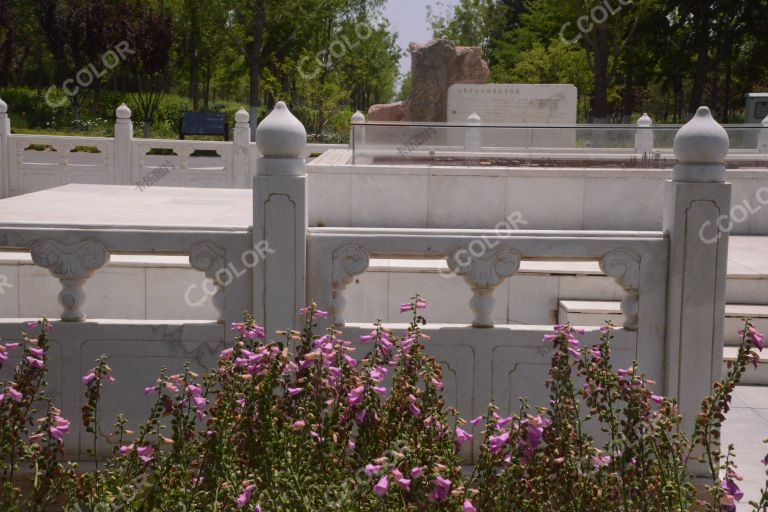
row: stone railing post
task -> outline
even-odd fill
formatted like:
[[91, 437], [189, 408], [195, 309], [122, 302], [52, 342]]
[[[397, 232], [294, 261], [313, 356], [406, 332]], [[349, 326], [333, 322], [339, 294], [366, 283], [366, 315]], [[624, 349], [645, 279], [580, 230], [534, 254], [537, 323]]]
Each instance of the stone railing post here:
[[114, 154], [115, 164], [114, 168], [115, 176], [115, 184], [122, 185], [131, 185], [134, 181], [132, 154], [133, 128], [131, 117], [131, 111], [124, 102], [116, 110], [116, 117], [114, 139]]
[[637, 124], [638, 128], [635, 135], [635, 153], [642, 155], [650, 155], [653, 153], [654, 143], [654, 137], [652, 127], [652, 120], [648, 114], [645, 113], [638, 119]]
[[762, 120], [761, 126], [763, 127], [759, 130], [758, 139], [758, 145], [757, 143], [759, 153], [768, 154], [768, 116]]
[[358, 144], [364, 144], [365, 138], [365, 127], [355, 127], [354, 124], [357, 123], [364, 123], [366, 119], [363, 113], [358, 110], [353, 114], [351, 118], [350, 135], [349, 148], [354, 150], [353, 143]]
[[278, 102], [273, 111], [259, 124], [255, 135], [257, 144], [262, 155], [258, 162], [258, 175], [254, 178], [253, 189], [254, 204], [253, 241], [259, 254], [264, 256], [254, 270], [254, 314], [257, 321], [263, 323], [268, 333], [276, 330], [293, 328], [299, 325], [298, 309], [306, 305], [306, 262], [308, 217], [305, 161], [302, 155], [306, 146], [307, 137], [305, 127], [291, 113], [284, 102]]
[[240, 109], [235, 115], [235, 125], [233, 131], [233, 186], [236, 188], [248, 188], [251, 182], [250, 161], [250, 155], [251, 131], [249, 121], [250, 116], [246, 110]]
[[10, 163], [8, 151], [9, 147], [8, 138], [11, 132], [10, 123], [10, 119], [7, 112], [7, 104], [0, 98], [0, 198], [4, 198], [10, 196]]
[[481, 126], [481, 119], [477, 113], [473, 112], [469, 117], [468, 115], [467, 123], [469, 126], [466, 130], [464, 148], [465, 152], [480, 152], [482, 145], [480, 124]]
[[667, 364], [666, 394], [678, 398], [683, 421], [681, 429], [691, 434], [703, 398], [711, 392], [713, 382], [720, 378], [723, 356], [725, 293], [729, 235], [722, 227], [728, 225], [731, 197], [731, 184], [725, 183], [726, 169], [724, 163], [729, 150], [729, 138], [724, 128], [715, 121], [707, 107], [700, 107], [693, 119], [679, 130], [674, 141], [674, 151], [679, 164], [674, 167], [672, 180], [666, 183], [663, 229], [670, 242], [668, 280], [666, 360]]

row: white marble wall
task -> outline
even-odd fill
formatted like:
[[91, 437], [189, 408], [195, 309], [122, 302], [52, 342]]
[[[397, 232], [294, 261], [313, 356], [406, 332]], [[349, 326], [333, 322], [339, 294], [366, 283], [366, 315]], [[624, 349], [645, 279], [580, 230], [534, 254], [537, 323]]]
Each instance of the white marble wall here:
[[[325, 227], [492, 228], [518, 211], [527, 224], [526, 229], [660, 230], [662, 225], [664, 184], [671, 176], [671, 170], [526, 169], [431, 167], [406, 166], [394, 167], [359, 165], [355, 167], [333, 164], [333, 153], [308, 164], [309, 226]], [[745, 221], [734, 223], [732, 235], [768, 235], [768, 205], [762, 206], [756, 194], [763, 187], [768, 187], [768, 174], [760, 171], [730, 170], [727, 178], [733, 185], [732, 205], [749, 204], [752, 211]]]

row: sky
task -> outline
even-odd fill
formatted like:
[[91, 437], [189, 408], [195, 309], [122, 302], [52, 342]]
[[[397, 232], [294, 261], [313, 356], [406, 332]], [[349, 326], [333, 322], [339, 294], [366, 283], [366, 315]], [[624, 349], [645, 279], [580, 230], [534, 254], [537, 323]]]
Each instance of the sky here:
[[[397, 43], [402, 49], [407, 50], [408, 44], [413, 41], [424, 43], [431, 39], [432, 33], [426, 19], [426, 8], [429, 4], [436, 12], [442, 12], [444, 8], [437, 5], [437, 0], [388, 0], [384, 13], [386, 18], [390, 21], [392, 31], [398, 33]], [[410, 71], [410, 56], [401, 57], [400, 68], [402, 74]], [[459, 0], [441, 0], [441, 4], [452, 6], [457, 4]]]

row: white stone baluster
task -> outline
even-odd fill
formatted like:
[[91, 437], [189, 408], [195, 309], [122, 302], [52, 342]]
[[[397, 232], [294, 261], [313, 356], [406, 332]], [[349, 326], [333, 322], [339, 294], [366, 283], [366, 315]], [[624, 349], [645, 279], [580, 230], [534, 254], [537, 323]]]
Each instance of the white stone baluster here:
[[365, 123], [366, 119], [363, 113], [358, 110], [353, 114], [351, 118], [350, 139], [349, 145], [350, 149], [354, 149], [353, 145], [361, 145], [365, 143], [365, 127], [357, 126], [356, 128], [355, 123]]
[[[124, 102], [116, 110], [115, 132], [114, 139], [115, 146], [114, 149], [114, 183], [121, 185], [129, 185], [138, 180], [138, 168], [134, 170], [133, 166], [132, 157], [133, 126], [131, 118], [131, 111]], [[140, 165], [137, 161], [135, 165]]]
[[10, 196], [10, 157], [8, 153], [9, 146], [8, 142], [8, 138], [11, 132], [10, 124], [10, 120], [7, 112], [8, 108], [6, 103], [0, 98], [0, 198], [4, 198]]
[[195, 269], [204, 272], [205, 276], [211, 280], [216, 288], [216, 292], [212, 297], [212, 303], [219, 315], [218, 320], [222, 324], [225, 319], [225, 290], [227, 277], [225, 272], [226, 266], [226, 257], [225, 252], [222, 248], [210, 243], [205, 242], [193, 245], [190, 250], [189, 257], [190, 265]]
[[235, 115], [235, 125], [233, 131], [233, 186], [236, 188], [248, 188], [251, 182], [250, 159], [250, 147], [251, 137], [248, 112], [241, 108]]
[[344, 295], [345, 288], [351, 283], [355, 276], [362, 274], [368, 269], [370, 260], [368, 252], [359, 246], [349, 245], [334, 251], [332, 258], [332, 285], [333, 289], [332, 298], [332, 317], [334, 326], [343, 327], [345, 324], [344, 313], [347, 302]]
[[654, 137], [652, 125], [652, 120], [648, 114], [645, 113], [638, 119], [637, 124], [638, 128], [635, 135], [635, 153], [642, 155], [652, 155], [654, 147]]
[[764, 154], [768, 154], [768, 116], [766, 116], [761, 123], [762, 128], [759, 130], [758, 139], [758, 152]]
[[85, 320], [86, 316], [83, 310], [87, 298], [83, 288], [87, 280], [92, 276], [94, 272], [107, 264], [109, 260], [109, 254], [105, 246], [97, 240], [91, 239], [73, 244], [66, 244], [47, 238], [35, 240], [30, 249], [33, 262], [37, 265], [47, 270], [62, 283], [62, 290], [57, 297], [62, 308], [61, 320], [71, 322], [81, 322]]
[[308, 216], [305, 162], [303, 156], [307, 138], [305, 127], [290, 112], [283, 101], [277, 103], [273, 111], [259, 124], [255, 135], [257, 146], [263, 157], [258, 160], [258, 175], [254, 178], [253, 191], [253, 240], [256, 250], [266, 254], [253, 273], [254, 283], [254, 316], [270, 332], [299, 326], [298, 309], [306, 305], [306, 263]]
[[466, 129], [465, 136], [465, 141], [464, 148], [465, 152], [480, 152], [482, 145], [480, 124], [481, 126], [481, 119], [477, 113], [473, 112], [469, 117], [468, 115], [467, 124], [470, 126]]
[[626, 294], [621, 303], [621, 310], [625, 317], [624, 328], [633, 331], [638, 330], [639, 318], [639, 309], [640, 257], [625, 249], [617, 249], [605, 255], [600, 262], [600, 268], [606, 275], [613, 277]]
[[[675, 138], [674, 151], [679, 164], [674, 167], [672, 180], [666, 183], [663, 229], [669, 239], [670, 249], [669, 253], [666, 356], [667, 394], [677, 397], [683, 417], [682, 430], [690, 435], [702, 399], [710, 393], [713, 382], [719, 380], [722, 368], [725, 307], [725, 290], [729, 234], [719, 226], [727, 226], [731, 204], [731, 184], [725, 183], [726, 169], [724, 163], [729, 150], [729, 135], [712, 117], [708, 107], [700, 107], [691, 121], [680, 129]], [[702, 467], [691, 469], [700, 477], [708, 472]]]
[[475, 315], [473, 327], [489, 328], [494, 326], [493, 313], [495, 302], [493, 295], [494, 290], [508, 277], [512, 276], [518, 271], [522, 255], [508, 247], [499, 247], [476, 255], [471, 253], [471, 246], [453, 251], [447, 258], [449, 268], [456, 274], [464, 277], [465, 281], [471, 288], [474, 294], [469, 304]]

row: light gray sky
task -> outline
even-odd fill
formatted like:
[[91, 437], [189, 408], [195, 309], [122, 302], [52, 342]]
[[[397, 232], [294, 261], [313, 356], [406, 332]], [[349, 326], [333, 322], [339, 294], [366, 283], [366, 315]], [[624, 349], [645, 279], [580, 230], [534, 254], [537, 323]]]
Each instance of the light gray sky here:
[[[408, 44], [413, 41], [424, 43], [431, 39], [432, 33], [426, 19], [426, 9], [428, 5], [438, 12], [442, 12], [444, 8], [438, 5], [438, 0], [388, 0], [384, 14], [391, 24], [391, 30], [398, 33], [398, 44], [403, 50], [407, 50]], [[410, 57], [406, 55], [401, 58], [400, 66], [401, 72], [405, 73], [410, 70]], [[459, 0], [440, 0], [441, 4], [453, 6], [457, 4]]]

